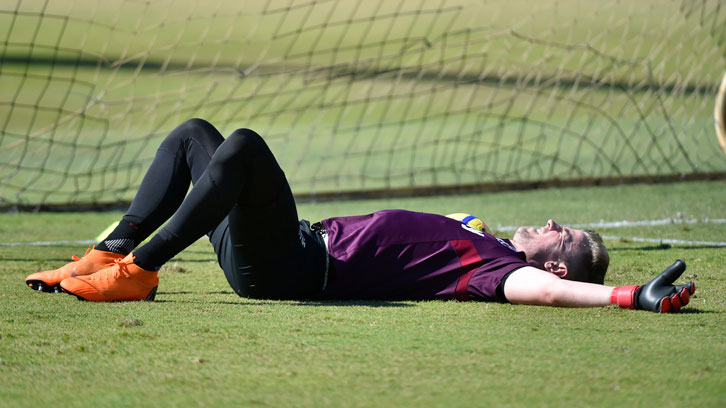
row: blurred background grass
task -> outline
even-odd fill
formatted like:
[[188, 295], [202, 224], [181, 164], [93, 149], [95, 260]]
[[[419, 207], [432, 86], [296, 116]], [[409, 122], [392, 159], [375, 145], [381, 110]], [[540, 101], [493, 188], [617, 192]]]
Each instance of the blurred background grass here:
[[148, 2], [124, 1], [22, 2], [0, 6], [0, 88], [0, 205], [106, 203], [130, 199], [163, 136], [190, 117], [204, 117], [226, 134], [244, 126], [262, 133], [301, 194], [422, 188], [475, 184], [615, 178], [726, 174], [726, 161], [717, 144], [712, 125], [713, 101], [725, 61], [724, 17], [718, 2], [643, 1], [632, 4], [615, 4], [592, 1], [532, 2], [407, 1], [387, 2], [324, 1], [314, 2], [260, 1], [203, 3], [189, 0]]

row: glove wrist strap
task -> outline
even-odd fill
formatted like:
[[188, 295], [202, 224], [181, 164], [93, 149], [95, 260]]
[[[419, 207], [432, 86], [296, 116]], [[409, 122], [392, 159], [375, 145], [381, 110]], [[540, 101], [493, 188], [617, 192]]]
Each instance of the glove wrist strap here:
[[627, 286], [623, 286], [615, 287], [611, 293], [610, 299], [612, 304], [616, 304], [623, 308], [635, 309], [635, 295], [640, 286], [636, 285], [631, 285]]

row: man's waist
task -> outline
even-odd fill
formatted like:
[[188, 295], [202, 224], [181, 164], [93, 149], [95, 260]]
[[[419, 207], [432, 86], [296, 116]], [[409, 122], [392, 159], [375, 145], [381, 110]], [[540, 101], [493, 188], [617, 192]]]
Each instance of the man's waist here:
[[322, 237], [323, 240], [325, 244], [325, 248], [327, 252], [329, 252], [328, 247], [329, 249], [328, 242], [328, 235], [327, 231], [325, 227], [321, 221], [311, 224], [310, 227], [311, 231]]
[[326, 229], [322, 222], [319, 221], [310, 225], [310, 230], [314, 233], [321, 237], [324, 243], [325, 253], [325, 271], [323, 279], [322, 291], [324, 292], [327, 286], [328, 281], [333, 272], [332, 267], [330, 260], [327, 229]]

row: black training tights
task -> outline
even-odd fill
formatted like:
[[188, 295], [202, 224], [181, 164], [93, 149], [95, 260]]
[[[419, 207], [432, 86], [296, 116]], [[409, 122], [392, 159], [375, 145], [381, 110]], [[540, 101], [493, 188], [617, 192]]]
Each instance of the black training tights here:
[[[325, 249], [321, 239], [310, 232], [306, 222], [299, 222], [293, 195], [284, 174], [264, 140], [250, 129], [238, 129], [225, 140], [212, 125], [202, 119], [191, 119], [173, 130], [162, 143], [130, 207], [119, 226], [99, 247], [109, 242], [133, 248], [171, 217], [168, 223], [146, 244], [133, 251], [136, 264], [147, 270], [157, 270], [170, 259], [205, 234], [209, 236], [230, 285], [241, 296], [291, 298], [314, 297], [321, 285], [325, 264]], [[186, 196], [190, 181], [194, 186]]]

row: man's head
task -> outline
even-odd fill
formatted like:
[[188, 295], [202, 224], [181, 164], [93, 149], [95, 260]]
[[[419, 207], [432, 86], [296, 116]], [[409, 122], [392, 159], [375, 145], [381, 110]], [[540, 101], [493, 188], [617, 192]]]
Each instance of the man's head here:
[[600, 236], [595, 231], [587, 230], [578, 230], [561, 226], [549, 219], [545, 226], [540, 228], [528, 227], [521, 227], [515, 232], [512, 242], [517, 250], [524, 252], [528, 263], [538, 268], [551, 272], [565, 279], [602, 284], [609, 262], [609, 256]]

